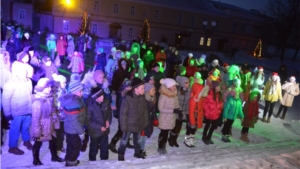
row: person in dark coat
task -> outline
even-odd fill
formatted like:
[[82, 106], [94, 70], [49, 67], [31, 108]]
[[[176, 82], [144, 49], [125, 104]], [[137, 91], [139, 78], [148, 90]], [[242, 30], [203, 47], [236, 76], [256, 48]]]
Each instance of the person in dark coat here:
[[18, 32], [14, 34], [14, 41], [16, 45], [16, 49], [17, 47], [16, 52], [17, 53], [18, 53], [22, 51], [21, 46], [21, 42], [20, 35]]
[[166, 77], [170, 78], [174, 78], [174, 74], [176, 70], [175, 71], [175, 67], [179, 67], [177, 66], [182, 62], [177, 50], [174, 50], [173, 54], [172, 52], [169, 58], [167, 55], [166, 73]]
[[17, 52], [17, 47], [14, 41], [14, 38], [10, 38], [6, 46], [6, 51], [8, 51], [10, 56], [10, 62], [12, 63], [16, 60], [17, 60], [16, 56]]
[[104, 98], [104, 93], [103, 89], [97, 87], [91, 90], [91, 96], [87, 101], [87, 116], [85, 120], [85, 123], [88, 129], [90, 138], [89, 161], [96, 161], [96, 156], [98, 152], [98, 147], [100, 144], [100, 159], [103, 160], [108, 160], [109, 156], [108, 145], [108, 135], [110, 132], [110, 126], [112, 122], [112, 111], [110, 105], [110, 100]]
[[148, 117], [148, 124], [142, 132], [141, 135], [141, 143], [140, 141], [141, 147], [142, 152], [143, 150], [143, 155], [146, 156], [145, 145], [147, 138], [150, 138], [153, 132], [154, 128], [154, 126], [158, 126], [158, 119], [157, 119], [155, 103], [157, 102], [157, 100], [155, 96], [155, 87], [154, 85], [149, 83], [146, 83], [144, 84], [145, 88], [145, 97], [147, 101]]
[[112, 93], [115, 94], [116, 94], [117, 90], [118, 92], [120, 88], [121, 87], [123, 82], [125, 78], [128, 78], [129, 80], [130, 74], [128, 70], [128, 66], [127, 66], [128, 64], [125, 58], [121, 58], [118, 62], [118, 69], [114, 72], [112, 82]]
[[29, 47], [33, 45], [32, 44], [30, 36], [28, 32], [26, 32], [25, 34], [24, 32], [24, 37], [22, 38], [21, 45], [21, 49], [22, 51], [25, 47]]
[[103, 48], [99, 48], [97, 51], [97, 53], [95, 57], [95, 60], [96, 70], [100, 70], [104, 72], [105, 72], [105, 68], [107, 60], [106, 62], [106, 53], [104, 53]]
[[147, 102], [144, 93], [144, 83], [141, 79], [137, 78], [133, 78], [131, 82], [132, 88], [131, 92], [128, 93], [122, 101], [120, 112], [120, 118], [119, 116], [121, 131], [122, 129], [123, 133], [119, 149], [118, 150], [118, 160], [121, 161], [125, 161], [124, 156], [126, 149], [126, 148], [130, 135], [133, 134], [134, 149], [135, 153], [134, 152], [134, 157], [139, 158], [145, 158], [143, 152], [139, 143], [141, 130], [142, 131], [148, 124]]
[[77, 46], [78, 52], [79, 52], [84, 55], [85, 54], [84, 45], [86, 40], [84, 36], [85, 35], [80, 35], [79, 39], [78, 40]]
[[208, 69], [207, 64], [203, 64], [200, 69], [200, 72], [203, 80], [205, 81], [208, 77], [208, 73], [209, 73]]
[[283, 84], [286, 80], [287, 82], [288, 74], [288, 73], [286, 69], [286, 65], [281, 65], [278, 70], [278, 75], [279, 73], [280, 80], [282, 83]]

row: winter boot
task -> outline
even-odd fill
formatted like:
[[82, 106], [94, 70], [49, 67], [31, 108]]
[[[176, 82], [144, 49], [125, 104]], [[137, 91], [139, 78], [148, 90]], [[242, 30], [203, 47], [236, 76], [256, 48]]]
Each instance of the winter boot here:
[[223, 135], [222, 134], [222, 139], [221, 140], [226, 143], [231, 142], [229, 138], [229, 136]]
[[39, 157], [39, 153], [40, 149], [39, 148], [35, 148], [32, 150], [33, 156], [33, 165], [42, 165], [44, 164], [40, 161]]
[[134, 153], [134, 157], [136, 158], [140, 158], [145, 159], [146, 157], [144, 155], [143, 150], [141, 150], [137, 153]]
[[191, 147], [195, 147], [194, 139], [194, 135], [190, 135], [190, 143]]
[[286, 112], [283, 112], [282, 116], [280, 116], [280, 119], [284, 120], [285, 118]]
[[32, 150], [32, 145], [30, 141], [26, 141], [22, 144], [29, 150]]
[[241, 138], [240, 139], [244, 142], [248, 143], [249, 141], [249, 139], [248, 139], [246, 134], [248, 133], [241, 133]]
[[271, 117], [268, 117], [266, 122], [269, 123], [270, 123], [270, 121]]
[[86, 128], [85, 133], [85, 138], [82, 142], [82, 145], [81, 152], [85, 152], [87, 148], [87, 143], [88, 145], [89, 139], [88, 131]]
[[163, 155], [164, 154], [163, 145], [162, 137], [159, 136], [158, 139], [158, 151], [159, 155]]
[[118, 153], [118, 161], [125, 161], [124, 154], [120, 153]]
[[166, 146], [166, 142], [164, 142], [163, 145], [163, 154], [167, 154]]
[[184, 144], [188, 147], [192, 148], [190, 147], [192, 147], [190, 141], [190, 135], [186, 135], [185, 138]]
[[116, 148], [116, 144], [119, 140], [119, 137], [114, 136], [111, 141], [109, 145], [108, 146], [109, 149], [114, 153], [118, 153], [117, 149]]
[[76, 166], [81, 162], [79, 160], [73, 161], [69, 161], [67, 160], [65, 164], [66, 167], [71, 166]]
[[15, 148], [9, 148], [8, 152], [16, 155], [23, 155], [24, 153], [25, 152], [21, 150], [17, 147], [13, 147]]
[[274, 114], [272, 115], [276, 118], [278, 118], [280, 114], [279, 110], [276, 115]]
[[266, 117], [264, 116], [263, 115], [262, 122], [266, 122]]
[[[51, 154], [51, 158], [52, 162], [64, 162], [65, 160], [59, 157], [58, 157], [56, 148], [55, 143], [54, 141], [54, 143], [51, 141], [49, 141], [49, 147]], [[50, 143], [51, 142], [53, 143]]]
[[203, 136], [202, 135], [202, 140], [206, 145], [210, 145], [209, 144], [207, 137]]
[[179, 144], [177, 142], [178, 134], [174, 135], [173, 143], [175, 147], [179, 147]]
[[170, 147], [174, 147], [174, 136], [172, 132], [171, 131], [168, 139], [168, 142], [170, 146]]

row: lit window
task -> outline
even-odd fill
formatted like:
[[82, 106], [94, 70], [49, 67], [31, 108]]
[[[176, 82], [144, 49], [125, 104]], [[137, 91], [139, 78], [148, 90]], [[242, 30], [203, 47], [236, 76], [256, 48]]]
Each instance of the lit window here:
[[119, 13], [119, 4], [114, 4], [113, 14], [114, 13]]
[[207, 46], [210, 46], [211, 44], [211, 38], [208, 38], [207, 41]]
[[160, 15], [160, 11], [159, 10], [155, 10], [155, 19], [159, 19]]
[[129, 28], [128, 37], [130, 37], [130, 39], [133, 35], [133, 29], [131, 28]]
[[95, 0], [94, 3], [94, 9], [95, 11], [99, 11], [100, 9], [100, 4], [99, 0]]
[[97, 24], [92, 24], [92, 34], [97, 34], [98, 26]]
[[204, 45], [204, 37], [201, 37], [200, 40], [200, 44], [201, 46]]
[[26, 18], [26, 10], [24, 9], [19, 9], [19, 19], [21, 20], [25, 20]]
[[63, 31], [69, 31], [69, 21], [64, 20], [63, 23]]
[[178, 25], [180, 25], [181, 27], [182, 23], [182, 17], [183, 19], [182, 15], [179, 15], [178, 20]]
[[149, 9], [145, 8], [143, 13], [143, 17], [148, 17], [148, 10]]
[[130, 15], [135, 15], [135, 6], [131, 6]]
[[191, 20], [191, 27], [195, 27], [195, 17], [192, 17]]

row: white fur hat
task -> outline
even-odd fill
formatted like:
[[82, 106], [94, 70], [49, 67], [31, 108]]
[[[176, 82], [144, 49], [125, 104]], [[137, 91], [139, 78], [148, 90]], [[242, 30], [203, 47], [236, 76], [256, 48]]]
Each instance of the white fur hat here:
[[169, 88], [175, 85], [178, 85], [176, 81], [174, 79], [168, 78], [164, 78], [166, 79], [162, 79], [161, 78], [160, 83], [163, 84], [168, 88]]
[[192, 53], [188, 53], [188, 57], [191, 57], [189, 58], [193, 57], [193, 54]]

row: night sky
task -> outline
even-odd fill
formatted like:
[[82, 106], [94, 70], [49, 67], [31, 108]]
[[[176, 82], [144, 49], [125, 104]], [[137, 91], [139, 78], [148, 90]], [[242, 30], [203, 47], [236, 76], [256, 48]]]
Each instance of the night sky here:
[[261, 10], [261, 9], [265, 7], [265, 6], [268, 2], [268, 0], [215, 0], [213, 1], [217, 1], [230, 4], [243, 8], [248, 10], [253, 9]]

